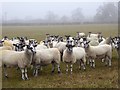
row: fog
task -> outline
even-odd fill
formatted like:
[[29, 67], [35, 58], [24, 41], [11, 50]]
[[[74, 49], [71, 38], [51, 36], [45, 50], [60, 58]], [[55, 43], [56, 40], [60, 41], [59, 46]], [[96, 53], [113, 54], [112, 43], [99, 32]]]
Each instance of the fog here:
[[79, 21], [93, 21], [94, 18], [97, 13], [97, 11], [99, 7], [104, 5], [105, 4], [107, 3], [103, 2], [15, 2], [17, 3], [13, 2], [4, 2], [6, 3], [2, 3], [2, 18], [0, 18], [1, 19], [6, 22], [19, 21], [23, 22], [31, 20], [41, 21], [41, 22], [45, 20], [50, 21], [50, 22], [57, 21], [59, 22], [61, 20], [66, 21], [70, 21], [72, 20], [76, 22]]

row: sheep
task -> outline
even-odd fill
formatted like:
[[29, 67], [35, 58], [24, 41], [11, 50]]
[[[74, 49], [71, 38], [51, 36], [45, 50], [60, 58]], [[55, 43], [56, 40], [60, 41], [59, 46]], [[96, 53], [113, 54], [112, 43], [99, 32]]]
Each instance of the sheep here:
[[81, 32], [77, 32], [77, 36], [76, 37], [78, 38], [85, 37], [85, 33]]
[[100, 42], [99, 45], [107, 44], [111, 44], [111, 37], [107, 37], [109, 38], [103, 39], [104, 40]]
[[2, 46], [1, 48], [0, 46], [0, 50], [11, 50], [13, 49], [9, 46]]
[[[72, 75], [72, 68], [74, 63], [76, 63], [76, 61], [79, 61], [80, 65], [79, 68], [79, 70], [82, 64], [84, 71], [85, 69], [86, 57], [85, 59], [86, 54], [84, 48], [78, 47], [73, 47], [76, 45], [72, 45], [72, 44], [68, 42], [66, 45], [67, 48], [64, 50], [63, 55], [63, 62], [67, 63], [66, 68], [66, 75], [68, 72], [68, 63], [70, 63], [71, 73]], [[70, 42], [71, 42], [71, 41], [70, 40]]]
[[98, 38], [101, 34], [102, 33], [93, 34], [95, 33], [89, 32], [88, 37], [93, 38]]
[[4, 46], [10, 46], [13, 50], [14, 48], [13, 43], [9, 40], [4, 40], [3, 45]]
[[[89, 43], [90, 41], [86, 41], [86, 42], [84, 42], [84, 47], [86, 52], [89, 59], [92, 60], [92, 62], [91, 65], [93, 68], [95, 68], [95, 60], [96, 58], [102, 58], [102, 59], [105, 58], [106, 61], [106, 65], [107, 65], [107, 63], [108, 63], [109, 66], [111, 66], [111, 58], [112, 58], [112, 48], [111, 45], [105, 44], [104, 45], [92, 46]], [[108, 62], [107, 62], [108, 61]]]
[[38, 76], [38, 69], [39, 67], [47, 65], [52, 64], [52, 73], [53, 73], [55, 69], [55, 65], [57, 65], [58, 69], [58, 73], [60, 73], [60, 53], [58, 49], [56, 48], [50, 48], [46, 49], [36, 50], [36, 54], [34, 56], [33, 61], [33, 65], [35, 69], [34, 70], [33, 74], [34, 76]]
[[61, 62], [62, 60], [63, 52], [66, 48], [66, 42], [60, 42], [56, 44], [53, 48], [57, 48], [60, 52], [61, 56]]
[[111, 39], [111, 40], [114, 45], [114, 48], [116, 48], [118, 54], [118, 58], [120, 58], [120, 36], [116, 37]]
[[39, 44], [38, 44], [36, 48], [37, 50], [46, 49], [47, 49], [47, 46]]
[[33, 57], [33, 56], [36, 52], [35, 47], [34, 47], [31, 45], [27, 45], [27, 47], [25, 51], [17, 52], [16, 51], [4, 50], [0, 51], [2, 54], [0, 56], [0, 60], [2, 63], [4, 69], [4, 73], [5, 77], [8, 77], [6, 70], [7, 67], [18, 66], [20, 69], [22, 73], [22, 78], [23, 80], [27, 79], [28, 81], [27, 70], [27, 66], [28, 66], [32, 63]]

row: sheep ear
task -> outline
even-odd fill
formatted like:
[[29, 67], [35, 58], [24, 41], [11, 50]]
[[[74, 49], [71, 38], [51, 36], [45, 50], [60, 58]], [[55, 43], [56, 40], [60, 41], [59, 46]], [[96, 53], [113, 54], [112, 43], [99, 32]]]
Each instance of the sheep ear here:
[[15, 44], [13, 44], [13, 46], [18, 46]]
[[34, 47], [37, 47], [37, 45], [34, 45]]
[[87, 44], [91, 43], [89, 42], [91, 41], [87, 41]]
[[45, 40], [42, 41], [45, 43]]
[[3, 43], [5, 41], [0, 41]]
[[22, 45], [22, 47], [25, 47], [25, 45]]
[[28, 45], [26, 45], [29, 50], [30, 46]]
[[65, 46], [68, 47], [68, 44]]
[[20, 37], [17, 37], [17, 39], [20, 39]]
[[72, 45], [72, 47], [75, 47], [75, 45]]

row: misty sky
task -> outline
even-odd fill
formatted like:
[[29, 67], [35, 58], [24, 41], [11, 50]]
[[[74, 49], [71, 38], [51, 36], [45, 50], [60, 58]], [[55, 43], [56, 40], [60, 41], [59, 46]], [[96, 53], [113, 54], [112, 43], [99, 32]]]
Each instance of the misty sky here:
[[3, 3], [2, 6], [2, 15], [4, 16], [6, 12], [7, 14], [7, 20], [14, 19], [30, 19], [45, 18], [45, 17], [48, 12], [48, 11], [52, 11], [60, 17], [64, 15], [69, 16], [71, 16], [71, 12], [75, 9], [77, 8], [81, 8], [84, 15], [84, 16], [89, 17], [91, 17], [95, 15], [96, 14], [96, 10], [99, 6], [103, 4], [103, 2], [18, 2], [20, 3], [10, 2], [11, 3], [6, 2], [8, 3]]

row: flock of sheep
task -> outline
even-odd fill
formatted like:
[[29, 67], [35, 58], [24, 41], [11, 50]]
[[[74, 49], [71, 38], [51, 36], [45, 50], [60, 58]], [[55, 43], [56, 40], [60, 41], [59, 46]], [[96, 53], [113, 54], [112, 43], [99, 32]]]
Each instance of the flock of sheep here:
[[0, 67], [2, 67], [3, 65], [4, 73], [5, 77], [8, 77], [7, 73], [6, 68], [9, 67], [15, 66], [21, 70], [23, 80], [27, 80], [28, 79], [27, 72], [27, 68], [31, 66], [32, 64], [33, 68], [33, 74], [34, 76], [38, 76], [38, 71], [42, 69], [42, 66], [46, 66], [47, 65], [52, 64], [52, 74], [55, 70], [56, 65], [59, 73], [61, 73], [60, 64], [61, 62], [65, 62], [66, 64], [66, 74], [69, 72], [69, 66], [71, 75], [73, 70], [72, 70], [74, 63], [79, 63], [79, 69], [83, 68], [81, 69], [85, 70], [86, 69], [86, 65], [90, 65], [91, 67], [95, 68], [95, 61], [96, 63], [97, 59], [101, 59], [103, 63], [104, 62], [106, 63], [104, 64], [110, 66], [112, 65], [111, 60], [112, 62], [112, 49], [116, 49], [118, 53], [118, 57], [120, 54], [120, 38], [119, 36], [115, 37], [112, 37], [104, 38], [101, 33], [93, 33], [89, 32], [88, 35], [84, 35], [86, 34], [84, 33], [77, 32], [77, 36], [73, 37], [69, 35], [65, 35], [65, 37], [63, 37], [58, 35], [54, 35], [46, 34], [46, 38], [43, 40], [39, 42], [37, 40], [33, 39], [27, 39], [27, 37], [19, 37], [10, 39], [6, 36], [1, 40], [0, 41]]

